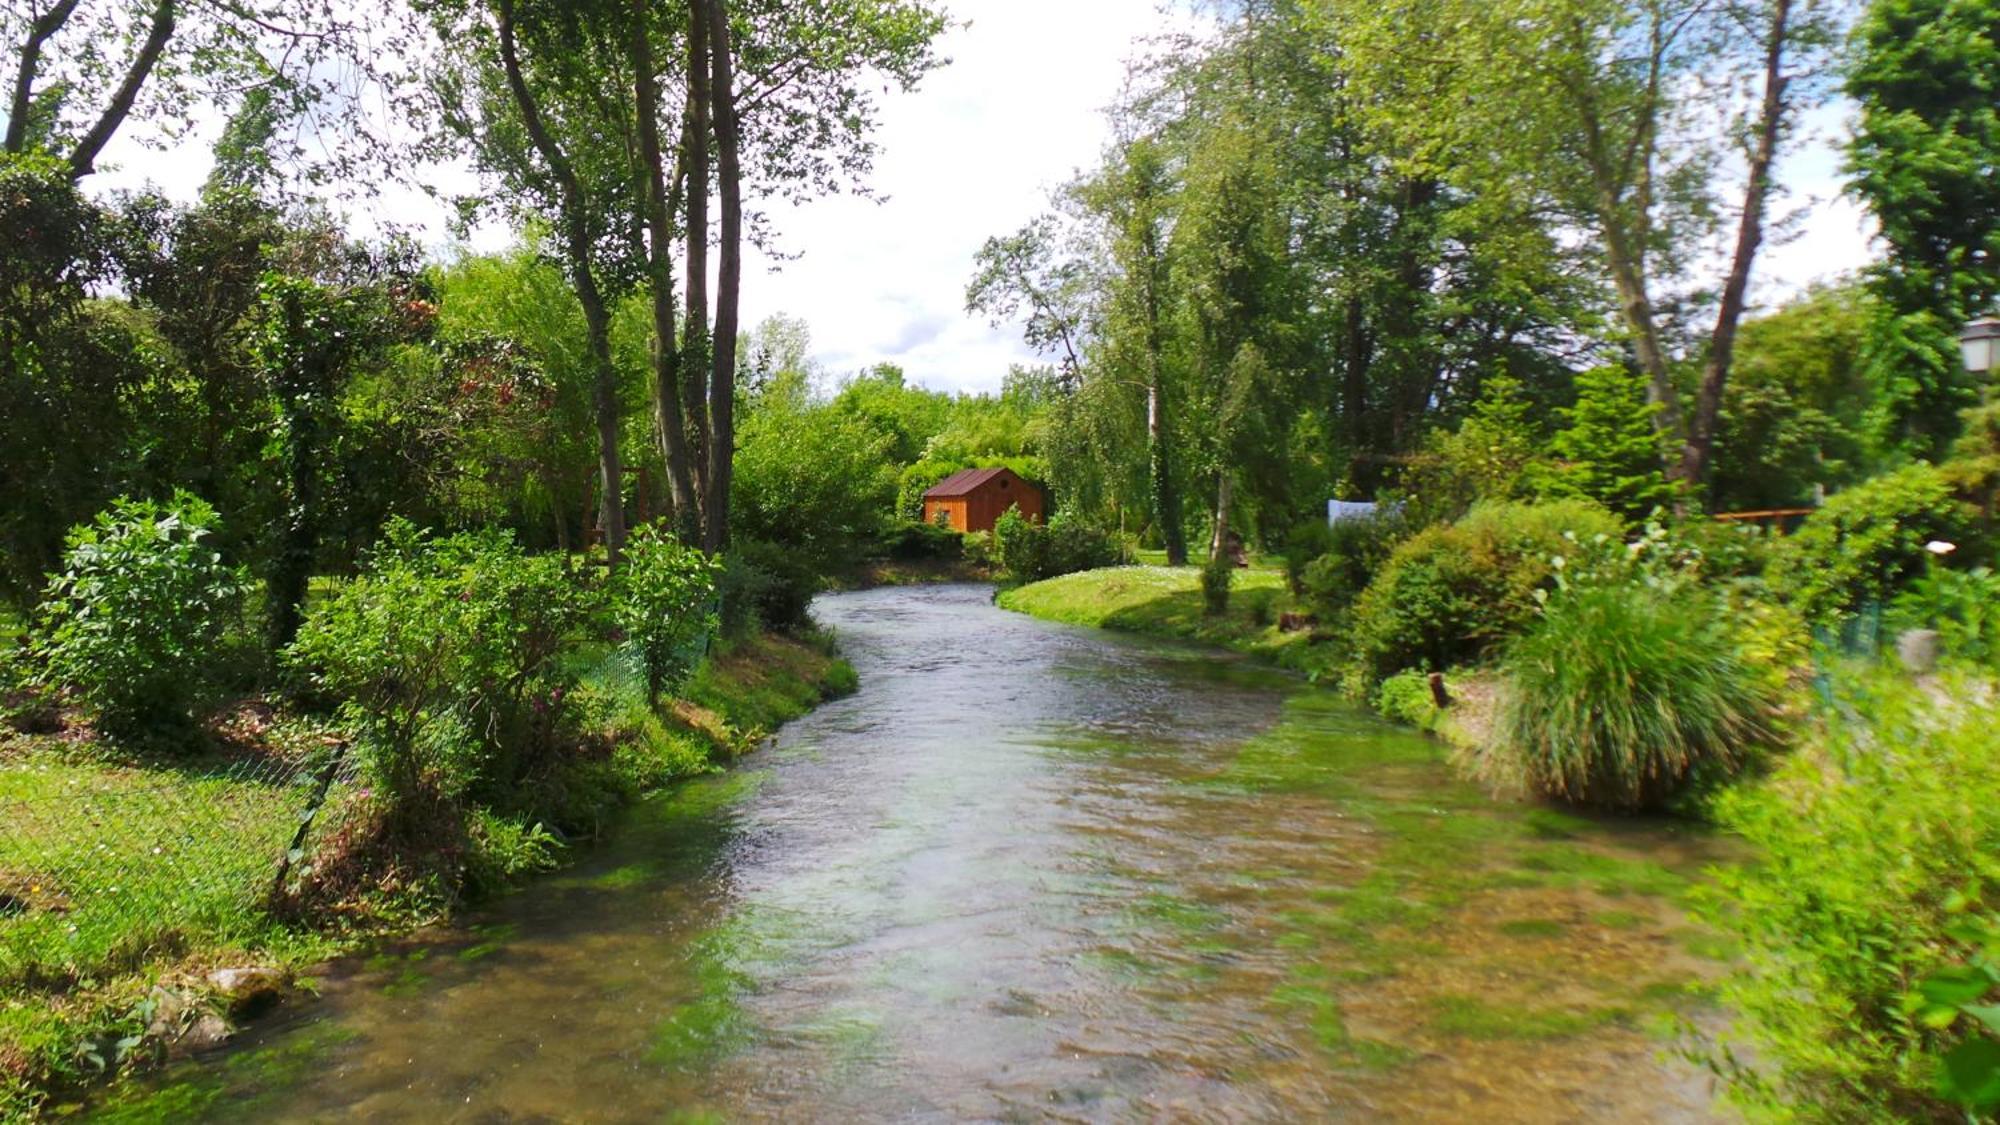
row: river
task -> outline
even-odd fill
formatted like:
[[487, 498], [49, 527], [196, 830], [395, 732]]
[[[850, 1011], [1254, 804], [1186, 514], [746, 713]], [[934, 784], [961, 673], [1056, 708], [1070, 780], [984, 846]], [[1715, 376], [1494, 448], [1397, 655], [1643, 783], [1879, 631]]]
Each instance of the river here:
[[1716, 845], [1672, 823], [1604, 823], [1494, 803], [1450, 778], [1439, 746], [1283, 674], [1209, 651], [1049, 624], [996, 610], [986, 587], [948, 586], [831, 594], [815, 606], [861, 674], [861, 690], [793, 724], [736, 769], [644, 803], [613, 839], [567, 870], [494, 904], [468, 924], [330, 967], [319, 1000], [261, 1025], [230, 1050], [178, 1068], [96, 1110], [101, 1120], [388, 1121], [1020, 1120], [1707, 1121], [1711, 1094], [1697, 1069], [1673, 1056], [1676, 1029], [1714, 1022], [1707, 982], [1727, 955], [1679, 907]]

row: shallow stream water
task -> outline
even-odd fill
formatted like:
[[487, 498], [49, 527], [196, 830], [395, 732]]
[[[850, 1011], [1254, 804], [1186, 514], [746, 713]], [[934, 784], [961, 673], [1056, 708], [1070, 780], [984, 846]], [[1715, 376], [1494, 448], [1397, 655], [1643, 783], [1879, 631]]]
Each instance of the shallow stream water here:
[[386, 1121], [993, 1120], [1706, 1121], [1711, 1095], [1697, 1070], [1672, 1056], [1675, 1028], [1711, 1022], [1704, 982], [1724, 956], [1678, 907], [1713, 846], [1671, 825], [1611, 825], [1494, 803], [1451, 779], [1438, 746], [1285, 675], [1212, 652], [1049, 624], [994, 609], [987, 587], [953, 586], [834, 594], [815, 607], [861, 674], [861, 691], [794, 723], [737, 769], [650, 801], [584, 861], [495, 905], [472, 923], [331, 967], [320, 1000], [262, 1026], [230, 1050], [181, 1067], [95, 1111], [102, 1120]]

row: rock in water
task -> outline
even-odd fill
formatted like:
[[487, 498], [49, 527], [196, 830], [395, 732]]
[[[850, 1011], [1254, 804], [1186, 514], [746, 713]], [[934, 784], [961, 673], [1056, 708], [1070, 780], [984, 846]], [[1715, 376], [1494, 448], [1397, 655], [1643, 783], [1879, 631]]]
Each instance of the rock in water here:
[[287, 977], [278, 970], [264, 967], [218, 969], [210, 973], [206, 979], [226, 1006], [232, 1018], [240, 1019], [252, 1016], [282, 1000], [288, 985]]

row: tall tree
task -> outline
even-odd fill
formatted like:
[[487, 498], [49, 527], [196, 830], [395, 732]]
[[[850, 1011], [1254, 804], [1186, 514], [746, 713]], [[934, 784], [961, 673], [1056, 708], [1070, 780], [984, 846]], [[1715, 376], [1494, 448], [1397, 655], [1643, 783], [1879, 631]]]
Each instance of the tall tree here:
[[1763, 240], [1766, 216], [1774, 188], [1773, 164], [1798, 115], [1822, 98], [1819, 84], [1833, 34], [1828, 5], [1808, 0], [1762, 0], [1728, 7], [1727, 20], [1761, 48], [1761, 93], [1753, 111], [1743, 116], [1734, 132], [1742, 138], [1742, 156], [1746, 170], [1730, 266], [1723, 284], [1679, 464], [1672, 467], [1680, 479], [1699, 488], [1708, 480], [1726, 387], [1735, 354], [1737, 331], [1746, 309], [1751, 272]]
[[1186, 565], [1187, 550], [1181, 503], [1173, 381], [1167, 352], [1172, 280], [1168, 251], [1171, 237], [1170, 186], [1165, 154], [1156, 138], [1138, 137], [1121, 143], [1101, 175], [1078, 186], [1078, 198], [1103, 224], [1112, 268], [1104, 325], [1111, 377], [1142, 387], [1145, 398], [1147, 464], [1154, 521], [1160, 531], [1170, 565]]
[[1973, 401], [1952, 340], [1963, 322], [1990, 309], [2000, 293], [2000, 54], [2000, 5], [1991, 0], [1872, 0], [1854, 30], [1845, 87], [1861, 109], [1848, 153], [1849, 187], [1875, 215], [1887, 254], [1868, 276], [1883, 309], [1868, 350], [1875, 381], [1888, 390], [1880, 426], [1883, 436], [1931, 456], [1945, 449], [1958, 427], [1958, 412]]

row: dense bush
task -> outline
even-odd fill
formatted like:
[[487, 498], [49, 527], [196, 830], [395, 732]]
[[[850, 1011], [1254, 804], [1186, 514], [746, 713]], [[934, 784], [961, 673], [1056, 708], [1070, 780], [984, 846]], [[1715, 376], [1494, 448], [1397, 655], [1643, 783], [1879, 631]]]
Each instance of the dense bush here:
[[1428, 674], [1415, 671], [1405, 671], [1388, 678], [1378, 688], [1375, 698], [1376, 710], [1386, 718], [1406, 723], [1426, 731], [1434, 729], [1442, 715], [1438, 708], [1430, 684]]
[[1286, 535], [1281, 552], [1286, 574], [1287, 585], [1295, 597], [1305, 595], [1304, 579], [1306, 568], [1327, 551], [1330, 545], [1330, 526], [1320, 518], [1314, 518], [1296, 526]]
[[1501, 699], [1480, 767], [1490, 781], [1521, 785], [1538, 795], [1585, 805], [1630, 810], [1659, 808], [1694, 784], [1721, 780], [1733, 775], [1771, 734], [1779, 687], [1773, 676], [1752, 664], [1728, 601], [1716, 590], [1688, 576], [1668, 576], [1620, 565], [1605, 572], [1562, 582], [1547, 596], [1540, 617], [1504, 649]]
[[1741, 967], [1722, 992], [1739, 1019], [1716, 1064], [1732, 1081], [1733, 1095], [1760, 1118], [1835, 1121], [1971, 1121], [1943, 1086], [1948, 1064], [1966, 1077], [1991, 1076], [1999, 1050], [1986, 1006], [1987, 1027], [1961, 1009], [1992, 1004], [1992, 983], [1967, 970], [1995, 953], [1988, 943], [2000, 880], [2000, 757], [1991, 752], [2000, 714], [1982, 687], [1957, 683], [1944, 710], [1906, 684], [1879, 683], [1848, 692], [1810, 745], [1781, 763], [1770, 783], [1721, 793], [1713, 807], [1721, 822], [1750, 843], [1758, 862], [1722, 868], [1706, 911], [1710, 924], [1736, 939], [1744, 951]]
[[718, 585], [721, 598], [721, 623], [724, 633], [740, 638], [760, 626], [794, 633], [810, 625], [809, 604], [822, 585], [819, 571], [813, 563], [798, 552], [781, 545], [739, 536], [727, 552]]
[[43, 683], [74, 692], [113, 736], [134, 737], [162, 728], [186, 727], [214, 699], [219, 652], [227, 627], [238, 612], [245, 581], [238, 570], [225, 565], [207, 541], [217, 524], [213, 508], [190, 494], [177, 492], [167, 504], [121, 498], [93, 521], [69, 532], [62, 572], [51, 579], [35, 620], [33, 643]]
[[997, 521], [993, 534], [994, 552], [1003, 571], [1012, 581], [1031, 582], [1074, 572], [1114, 565], [1125, 561], [1123, 549], [1112, 535], [1069, 514], [1059, 513], [1045, 525], [1024, 518], [1017, 508], [1012, 508]]
[[1958, 545], [1960, 558], [1979, 553], [1977, 510], [1959, 500], [1945, 476], [1928, 464], [1918, 463], [1869, 481], [1831, 497], [1797, 532], [1774, 545], [1769, 576], [1772, 585], [1814, 620], [1824, 620], [1870, 603], [1888, 602], [1927, 566], [1926, 544], [1937, 539]]
[[875, 541], [891, 509], [896, 493], [896, 471], [889, 457], [890, 439], [870, 427], [865, 419], [825, 405], [780, 402], [767, 404], [746, 419], [734, 464], [732, 521], [737, 535], [782, 547], [802, 557], [808, 565], [826, 572], [851, 562]]
[[1396, 509], [1387, 509], [1366, 518], [1343, 520], [1324, 529], [1322, 552], [1303, 568], [1295, 588], [1315, 615], [1328, 624], [1347, 611], [1387, 561], [1397, 544], [1409, 534], [1405, 518]]
[[1556, 570], [1552, 560], [1597, 537], [1617, 537], [1624, 531], [1620, 521], [1603, 508], [1583, 500], [1538, 504], [1481, 504], [1455, 524], [1432, 527], [1397, 545], [1354, 605], [1350, 634], [1359, 673], [1371, 684], [1410, 667], [1438, 671], [1483, 657], [1494, 645], [1519, 631], [1535, 616], [1535, 594], [1550, 583]]
[[1985, 566], [1958, 571], [1938, 566], [1913, 582], [1893, 605], [1891, 619], [1900, 628], [1933, 628], [1939, 631], [1942, 651], [1948, 657], [2000, 668], [2000, 576]]
[[719, 563], [700, 550], [682, 544], [670, 534], [647, 527], [632, 535], [614, 582], [613, 614], [618, 626], [641, 659], [645, 671], [648, 698], [656, 703], [661, 693], [676, 686], [699, 662], [717, 625], [716, 588]]
[[965, 554], [964, 535], [948, 526], [904, 519], [897, 523], [881, 536], [878, 550], [883, 556], [900, 561], [957, 560]]
[[597, 607], [560, 556], [528, 556], [502, 531], [435, 537], [397, 520], [365, 562], [363, 573], [312, 609], [287, 657], [321, 695], [338, 702], [339, 716], [354, 731], [367, 773], [396, 807], [452, 800], [472, 792], [503, 794], [558, 746], [576, 673], [561, 660]]

